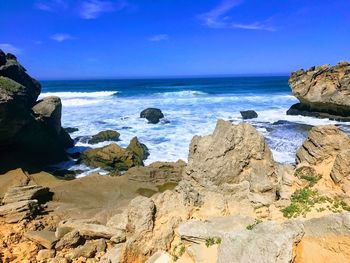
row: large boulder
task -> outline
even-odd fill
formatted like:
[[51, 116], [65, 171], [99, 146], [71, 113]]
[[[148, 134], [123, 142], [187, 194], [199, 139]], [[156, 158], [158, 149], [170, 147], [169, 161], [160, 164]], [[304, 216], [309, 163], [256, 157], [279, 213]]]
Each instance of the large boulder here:
[[36, 169], [49, 164], [53, 164], [68, 159], [65, 149], [73, 146], [73, 142], [68, 133], [63, 130], [61, 126], [61, 117], [62, 105], [60, 99], [56, 97], [45, 98], [39, 101], [37, 99], [41, 91], [41, 84], [29, 76], [24, 68], [19, 63], [14, 55], [8, 54], [4, 56], [4, 52], [0, 51], [0, 157], [1, 171], [6, 171], [14, 168], [21, 167], [29, 169]]
[[234, 188], [243, 183], [247, 184], [248, 189], [252, 193], [256, 193], [263, 195], [271, 201], [276, 200], [276, 190], [278, 182], [278, 167], [273, 159], [272, 154], [263, 137], [254, 127], [247, 123], [242, 123], [234, 125], [228, 121], [218, 120], [216, 127], [212, 135], [201, 137], [196, 135], [192, 140], [189, 152], [188, 163], [185, 174], [187, 181], [191, 181], [193, 185], [197, 185], [207, 190], [219, 192], [223, 192], [225, 188]]
[[240, 111], [240, 113], [242, 117], [245, 121], [245, 119], [250, 119], [257, 118], [258, 116], [258, 114], [253, 110], [248, 110], [246, 111]]
[[150, 124], [155, 124], [159, 123], [160, 119], [164, 118], [164, 115], [160, 109], [154, 108], [148, 108], [144, 110], [140, 113], [140, 118], [146, 118]]
[[106, 130], [100, 132], [95, 135], [93, 135], [91, 139], [87, 142], [90, 144], [95, 144], [106, 141], [118, 141], [120, 136], [120, 133], [116, 131], [112, 130]]
[[300, 103], [292, 106], [292, 108], [286, 113], [292, 115], [300, 115], [313, 116], [323, 118], [328, 118], [340, 120], [350, 120], [350, 97], [349, 93], [350, 89], [350, 63], [346, 62], [339, 62], [336, 66], [332, 67], [325, 65], [317, 67], [313, 67], [306, 71], [302, 69], [292, 73], [289, 79], [289, 84], [292, 89], [293, 95], [299, 99]]

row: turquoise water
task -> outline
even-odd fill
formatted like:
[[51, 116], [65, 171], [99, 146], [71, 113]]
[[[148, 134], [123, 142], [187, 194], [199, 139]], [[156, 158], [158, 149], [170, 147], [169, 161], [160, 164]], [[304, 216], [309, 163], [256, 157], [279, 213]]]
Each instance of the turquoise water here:
[[[43, 81], [43, 91], [41, 96], [56, 95], [62, 98], [63, 112], [62, 122], [64, 127], [77, 127], [79, 131], [70, 135], [77, 140], [76, 147], [70, 151], [82, 150], [87, 147], [99, 147], [109, 143], [101, 143], [93, 146], [86, 143], [87, 139], [98, 132], [107, 129], [113, 129], [119, 131], [121, 136], [120, 146], [127, 146], [132, 137], [136, 136], [150, 148], [150, 155], [146, 164], [156, 161], [174, 161], [178, 159], [187, 160], [188, 146], [193, 136], [210, 134], [213, 130], [217, 119], [221, 118], [238, 124], [241, 120], [240, 111], [251, 109], [257, 111], [259, 118], [250, 121], [265, 137], [277, 161], [283, 163], [293, 163], [296, 151], [306, 137], [308, 125], [332, 124], [340, 124], [334, 121], [324, 120], [307, 117], [286, 115], [287, 108], [298, 101], [292, 96], [288, 83], [288, 77], [243, 77], [221, 78], [151, 79], [125, 80], [95, 80], [73, 81]], [[166, 118], [157, 125], [148, 124], [146, 120], [139, 117], [140, 112], [147, 107], [156, 107], [161, 109]], [[82, 169], [87, 172], [92, 171], [88, 167], [74, 165], [71, 169]], [[346, 130], [347, 126], [343, 124], [342, 128]]]

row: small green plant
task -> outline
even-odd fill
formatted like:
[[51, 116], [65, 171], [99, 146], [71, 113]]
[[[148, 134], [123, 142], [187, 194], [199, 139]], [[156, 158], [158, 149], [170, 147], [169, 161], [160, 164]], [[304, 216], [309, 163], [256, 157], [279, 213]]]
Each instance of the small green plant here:
[[262, 222], [262, 220], [258, 219], [256, 219], [254, 223], [247, 226], [246, 229], [248, 230], [252, 230], [254, 227]]
[[176, 261], [185, 253], [186, 249], [185, 245], [181, 243], [177, 245], [173, 248], [172, 254], [173, 260], [174, 261]]
[[309, 167], [305, 166], [306, 167], [301, 167], [297, 169], [296, 168], [295, 175], [296, 176], [301, 179], [304, 180], [308, 181], [308, 186], [311, 187], [315, 185], [322, 177], [322, 175], [317, 173], [316, 172], [314, 168]]
[[205, 240], [205, 244], [208, 248], [209, 247], [216, 244], [221, 244], [221, 238], [217, 237], [210, 237]]

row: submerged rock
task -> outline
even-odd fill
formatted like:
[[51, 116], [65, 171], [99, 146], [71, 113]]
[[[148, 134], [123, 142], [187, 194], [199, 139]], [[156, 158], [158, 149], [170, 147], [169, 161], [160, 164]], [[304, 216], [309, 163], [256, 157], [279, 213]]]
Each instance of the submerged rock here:
[[63, 129], [68, 133], [73, 133], [79, 131], [79, 129], [74, 127], [67, 127]]
[[140, 118], [146, 118], [150, 124], [155, 124], [159, 123], [160, 119], [164, 118], [164, 115], [160, 109], [154, 108], [148, 108], [144, 110], [140, 113]]
[[327, 118], [339, 120], [350, 120], [350, 97], [349, 93], [350, 89], [350, 63], [346, 62], [341, 62], [332, 68], [328, 65], [313, 67], [306, 71], [302, 69], [292, 73], [289, 79], [289, 84], [292, 89], [293, 95], [299, 99], [300, 103], [293, 105], [287, 114], [294, 115], [299, 115], [312, 116], [322, 118]]
[[246, 111], [240, 111], [240, 113], [242, 117], [245, 121], [245, 119], [250, 119], [257, 118], [258, 116], [258, 114], [253, 110], [248, 110]]
[[105, 130], [107, 131], [102, 131], [93, 136], [92, 137], [88, 142], [90, 144], [95, 144], [106, 141], [118, 141], [120, 136], [120, 133], [116, 131], [112, 130]]

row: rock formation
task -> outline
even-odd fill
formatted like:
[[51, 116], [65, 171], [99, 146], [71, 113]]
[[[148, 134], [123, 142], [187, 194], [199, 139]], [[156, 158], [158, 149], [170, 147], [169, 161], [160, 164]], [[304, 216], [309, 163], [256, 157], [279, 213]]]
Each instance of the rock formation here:
[[20, 65], [15, 56], [8, 54], [4, 57], [4, 53], [0, 51], [1, 62], [0, 65], [0, 140], [1, 170], [6, 170], [11, 168], [26, 167], [40, 167], [48, 164], [52, 164], [67, 159], [65, 148], [73, 146], [73, 142], [69, 136], [61, 126], [61, 111], [62, 107], [60, 99], [56, 97], [51, 97], [36, 101], [41, 91], [41, 85], [27, 74], [25, 69]]
[[294, 105], [288, 110], [287, 114], [292, 115], [302, 115], [348, 121], [350, 120], [350, 63], [346, 62], [339, 62], [336, 66], [332, 67], [325, 65], [317, 67], [313, 67], [306, 71], [302, 69], [292, 73], [289, 79], [289, 84], [292, 89], [293, 95], [297, 97], [300, 103]]
[[240, 113], [242, 117], [245, 121], [245, 119], [250, 119], [257, 118], [258, 116], [258, 114], [253, 110], [248, 110], [246, 111], [240, 111]]
[[160, 119], [164, 118], [164, 115], [160, 109], [154, 108], [148, 108], [144, 110], [140, 113], [140, 118], [146, 118], [150, 124], [155, 124], [159, 123]]
[[97, 134], [92, 136], [92, 138], [87, 142], [90, 144], [95, 144], [106, 141], [118, 141], [120, 136], [120, 133], [116, 131], [112, 130], [105, 130], [107, 131], [102, 131]]

